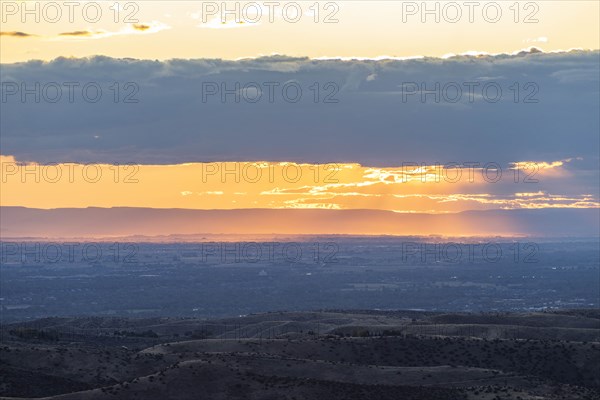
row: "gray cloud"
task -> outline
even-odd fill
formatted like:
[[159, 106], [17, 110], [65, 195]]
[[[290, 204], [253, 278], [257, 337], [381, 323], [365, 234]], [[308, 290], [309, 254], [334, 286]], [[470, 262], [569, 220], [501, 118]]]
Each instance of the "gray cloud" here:
[[133, 28], [136, 30], [141, 31], [146, 31], [150, 29], [151, 27], [151, 26], [144, 24], [133, 24]]
[[[315, 60], [280, 55], [235, 61], [208, 59], [155, 61], [98, 57], [82, 59], [59, 58], [50, 62], [34, 61], [2, 65], [3, 100], [0, 144], [4, 155], [14, 155], [17, 159], [44, 162], [62, 161], [164, 163], [231, 160], [282, 160], [312, 162], [356, 162], [373, 166], [394, 166], [406, 162], [494, 161], [502, 164], [522, 160], [558, 160], [574, 157], [584, 158], [580, 165], [595, 171], [598, 162], [599, 51], [574, 51], [551, 54], [525, 52], [514, 55], [415, 59], [411, 60]], [[31, 94], [22, 102], [19, 94], [7, 95], [10, 82], [20, 84], [78, 82], [74, 102], [70, 104], [66, 86], [59, 101], [51, 103], [42, 98], [38, 104]], [[436, 83], [449, 86], [448, 96], [452, 96], [452, 83], [476, 82], [479, 86], [470, 102], [466, 90], [458, 101], [434, 101], [430, 94], [423, 103], [418, 94], [408, 95], [413, 82], [433, 89]], [[234, 94], [227, 95], [223, 103], [219, 94], [203, 97], [207, 84], [213, 89], [223, 84], [236, 93], [263, 93], [260, 102], [234, 101]], [[103, 91], [101, 100], [93, 104], [82, 99], [81, 86], [96, 81]], [[291, 82], [302, 89], [302, 98], [296, 103], [284, 101], [281, 87]], [[498, 85], [503, 91], [500, 101], [490, 103], [482, 96], [481, 87], [487, 83]], [[268, 101], [268, 85], [276, 82], [274, 102]], [[260, 90], [243, 90], [245, 85], [259, 83]], [[118, 103], [113, 102], [115, 94], [114, 81], [119, 83]], [[128, 95], [139, 103], [122, 103]], [[526, 98], [539, 100], [535, 103], [523, 103]], [[238, 81], [242, 90], [234, 90]], [[49, 97], [55, 93], [48, 87]], [[318, 86], [318, 102], [314, 102]]]
[[2, 31], [4, 32], [0, 32], [0, 36], [5, 36], [22, 38], [35, 37], [36, 35], [31, 34], [23, 32], [17, 31]]
[[96, 33], [89, 31], [75, 31], [71, 32], [68, 32], [60, 33], [59, 36], [66, 36], [83, 37], [87, 37], [92, 36]]

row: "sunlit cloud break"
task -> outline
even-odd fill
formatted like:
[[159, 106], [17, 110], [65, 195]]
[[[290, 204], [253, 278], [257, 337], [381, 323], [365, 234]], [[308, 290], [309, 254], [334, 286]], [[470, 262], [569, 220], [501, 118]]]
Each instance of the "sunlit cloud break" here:
[[[587, 193], [596, 176], [586, 169], [584, 161], [574, 158], [560, 161], [512, 162], [503, 168], [507, 171], [502, 180], [487, 182], [482, 167], [457, 170], [454, 166], [412, 166], [376, 168], [355, 164], [298, 164], [290, 162], [216, 163], [190, 163], [167, 165], [140, 165], [133, 167], [104, 164], [87, 165], [70, 163], [46, 165], [36, 163], [18, 162], [11, 156], [1, 158], [3, 189], [0, 193], [2, 205], [23, 205], [37, 208], [129, 206], [135, 207], [209, 209], [254, 208], [298, 208], [402, 210], [409, 212], [447, 213], [471, 210], [559, 208], [600, 208], [599, 196]], [[100, 181], [90, 180], [84, 173], [90, 169], [103, 171]], [[79, 196], [67, 197], [63, 195], [66, 190], [78, 190]], [[57, 175], [63, 179], [46, 179]]]

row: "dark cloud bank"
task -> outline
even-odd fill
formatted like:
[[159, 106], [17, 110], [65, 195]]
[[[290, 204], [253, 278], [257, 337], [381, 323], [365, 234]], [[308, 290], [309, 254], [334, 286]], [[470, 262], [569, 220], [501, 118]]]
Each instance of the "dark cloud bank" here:
[[[596, 169], [598, 158], [600, 53], [596, 51], [573, 51], [566, 53], [547, 54], [534, 52], [515, 55], [408, 60], [317, 60], [279, 56], [233, 61], [203, 59], [158, 61], [107, 58], [100, 56], [87, 59], [59, 58], [50, 62], [35, 61], [1, 65], [2, 84], [1, 153], [24, 161], [53, 162], [68, 161], [91, 162], [177, 163], [194, 161], [251, 160], [284, 160], [308, 162], [356, 162], [373, 166], [395, 166], [405, 162], [495, 161], [501, 163], [522, 160], [556, 160], [581, 156], [590, 169]], [[35, 82], [46, 88], [38, 104], [31, 94], [22, 103], [20, 93], [10, 95], [15, 83], [34, 87]], [[419, 94], [406, 95], [415, 88], [410, 82], [426, 84], [429, 89], [450, 84], [437, 104], [432, 93], [423, 101]], [[97, 103], [84, 101], [81, 86], [94, 81], [104, 90]], [[209, 95], [208, 90], [219, 90], [222, 83], [229, 89], [235, 89], [235, 81], [241, 84], [240, 103], [230, 93], [222, 103], [220, 93]], [[291, 99], [297, 87], [302, 88], [302, 97], [296, 103], [283, 99], [282, 88], [287, 82]], [[48, 102], [57, 94], [51, 82], [62, 86], [62, 98], [55, 103]], [[65, 82], [76, 82], [72, 104]], [[503, 90], [498, 102], [489, 102], [498, 86]], [[478, 83], [471, 100], [466, 84]], [[258, 94], [253, 82], [260, 87], [262, 97], [254, 103], [244, 98], [255, 99]], [[462, 87], [462, 97], [453, 102], [457, 94], [454, 84]], [[488, 99], [482, 97], [482, 87], [489, 85]], [[273, 85], [273, 102], [269, 101], [269, 85]], [[118, 82], [119, 94], [115, 92], [114, 82]], [[320, 88], [316, 103], [316, 85]], [[126, 99], [139, 101], [125, 104]]]

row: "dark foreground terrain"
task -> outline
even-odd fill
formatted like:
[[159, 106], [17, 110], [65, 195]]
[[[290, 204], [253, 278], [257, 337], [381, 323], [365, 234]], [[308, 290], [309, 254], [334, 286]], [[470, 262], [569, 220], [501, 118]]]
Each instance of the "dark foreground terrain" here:
[[406, 311], [333, 311], [320, 312], [269, 313], [214, 320], [187, 318], [152, 318], [136, 319], [100, 317], [50, 318], [3, 325], [0, 349], [0, 395], [4, 398], [93, 399], [325, 399], [331, 400], [368, 399], [600, 399], [600, 310], [570, 310], [533, 313], [453, 314]]

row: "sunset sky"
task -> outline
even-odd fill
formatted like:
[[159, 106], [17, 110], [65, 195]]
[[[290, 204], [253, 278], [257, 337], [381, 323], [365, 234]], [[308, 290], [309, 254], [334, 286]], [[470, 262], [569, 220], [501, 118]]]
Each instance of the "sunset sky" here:
[[423, 166], [407, 164], [398, 168], [374, 168], [353, 164], [307, 164], [260, 162], [194, 163], [174, 165], [153, 165], [63, 164], [52, 165], [18, 164], [11, 158], [4, 158], [2, 165], [2, 204], [42, 208], [110, 206], [205, 209], [274, 208], [374, 209], [401, 212], [443, 213], [470, 210], [536, 208], [591, 208], [599, 206], [597, 196], [592, 193], [578, 193], [585, 181], [576, 176], [576, 167], [580, 160], [567, 160], [548, 163], [527, 162], [512, 164], [508, 168], [498, 170], [496, 165], [486, 165], [487, 170], [473, 165], [439, 165]]
[[600, 208], [599, 184], [600, 3], [593, 1], [483, 2], [396, 2], [392, 1], [284, 2], [228, 2], [223, 13], [222, 3], [185, 1], [79, 2], [71, 10], [60, 2], [1, 1], [0, 53], [2, 90], [0, 127], [1, 205], [48, 209], [67, 207], [133, 207], [201, 209], [300, 208], [389, 210], [401, 213], [450, 213], [476, 209]]
[[[23, 1], [3, 1], [2, 40], [1, 62], [14, 62], [35, 59], [50, 60], [59, 56], [74, 57], [87, 57], [100, 54], [107, 56], [165, 60], [175, 58], [213, 58], [234, 59], [279, 54], [316, 58], [325, 57], [403, 57], [426, 56], [438, 57], [469, 52], [509, 53], [535, 45], [547, 51], [568, 50], [574, 48], [599, 49], [598, 25], [599, 3], [595, 1], [472, 2], [430, 1], [424, 8], [421, 1], [351, 1], [326, 1], [272, 2], [280, 4], [269, 6], [268, 2], [227, 2], [223, 8], [220, 2], [169, 1], [168, 6], [158, 1], [114, 2], [79, 2], [77, 7], [56, 9], [43, 7], [49, 2]], [[238, 3], [239, 13], [225, 13], [234, 9]], [[9, 32], [21, 32], [25, 35], [9, 36]], [[34, 10], [32, 14], [22, 14], [25, 10]], [[121, 5], [117, 12], [113, 3]], [[39, 3], [37, 13], [34, 3]], [[98, 4], [86, 7], [86, 3]]]

